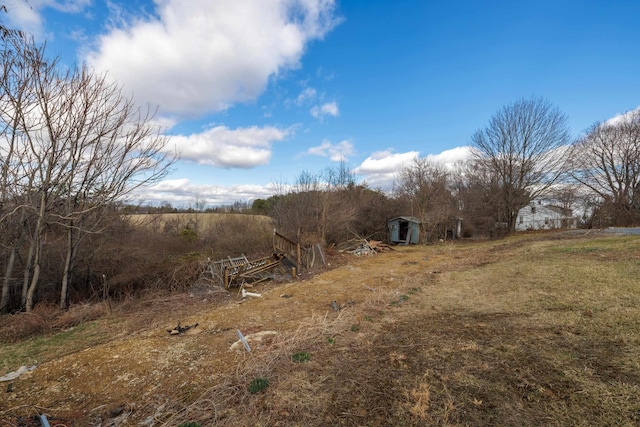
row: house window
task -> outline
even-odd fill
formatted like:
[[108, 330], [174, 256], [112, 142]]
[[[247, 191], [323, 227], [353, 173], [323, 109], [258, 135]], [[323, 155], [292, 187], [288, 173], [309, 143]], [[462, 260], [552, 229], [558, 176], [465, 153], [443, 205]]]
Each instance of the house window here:
[[549, 219], [547, 216], [545, 219], [545, 224], [548, 225], [549, 223]]
[[521, 214], [519, 217], [519, 223], [522, 224], [523, 224], [524, 220], [523, 221], [523, 217]]
[[536, 208], [537, 207], [533, 206], [531, 208], [531, 213], [534, 214], [536, 213]]

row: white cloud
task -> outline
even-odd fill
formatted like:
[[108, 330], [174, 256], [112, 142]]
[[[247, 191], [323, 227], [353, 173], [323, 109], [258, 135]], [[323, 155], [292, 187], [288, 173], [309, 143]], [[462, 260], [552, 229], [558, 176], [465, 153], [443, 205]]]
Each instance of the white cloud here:
[[35, 8], [31, 8], [26, 2], [18, 1], [7, 7], [8, 11], [6, 15], [2, 14], [3, 20], [6, 16], [8, 28], [16, 28], [31, 34], [35, 37], [36, 40], [41, 40], [43, 37], [43, 22], [41, 16]]
[[308, 88], [303, 89], [296, 99], [295, 103], [299, 106], [304, 104], [315, 99], [317, 95], [317, 93], [316, 89], [310, 87], [306, 87]]
[[324, 140], [320, 146], [308, 148], [307, 154], [320, 156], [323, 157], [328, 157], [331, 161], [336, 162], [344, 161], [348, 160], [348, 157], [354, 154], [354, 148], [353, 143], [349, 140], [344, 140], [336, 144], [334, 144], [327, 140]]
[[411, 151], [403, 153], [395, 153], [390, 149], [387, 150], [376, 152], [363, 161], [361, 165], [355, 168], [354, 171], [357, 175], [362, 176], [369, 186], [373, 188], [379, 188], [385, 190], [391, 190], [397, 173], [403, 166], [411, 162], [420, 155], [418, 151]]
[[393, 153], [393, 150], [389, 149], [383, 151], [374, 152], [356, 169], [356, 173], [362, 174], [394, 172], [401, 168], [402, 166], [411, 162], [420, 155], [418, 151], [411, 151], [403, 153]]
[[607, 120], [604, 124], [608, 126], [614, 126], [623, 123], [632, 119], [634, 115], [639, 114], [640, 114], [640, 106], [637, 108], [615, 116], [612, 118]]
[[157, 17], [151, 16], [125, 27], [113, 28], [98, 40], [95, 50], [87, 54], [87, 62], [100, 71], [106, 71], [135, 94], [138, 101], [161, 105], [162, 111], [182, 116], [198, 116], [208, 112], [219, 112], [236, 103], [255, 100], [265, 88], [271, 78], [286, 70], [297, 68], [307, 45], [311, 40], [320, 39], [339, 22], [334, 14], [335, 0], [276, 0], [266, 1], [244, 0], [157, 0]]
[[[362, 164], [354, 169], [355, 173], [363, 178], [371, 187], [386, 190], [392, 189], [398, 172], [403, 168], [411, 164], [414, 160], [420, 156], [420, 152], [412, 151], [401, 153], [394, 153], [392, 149], [387, 150], [376, 152], [363, 161]], [[430, 154], [426, 155], [427, 159], [444, 165], [452, 169], [456, 162], [469, 160], [471, 156], [471, 148], [467, 146], [463, 146], [443, 151], [438, 154]]]
[[430, 154], [426, 156], [428, 159], [437, 163], [441, 163], [450, 168], [454, 166], [456, 162], [469, 160], [471, 158], [472, 152], [471, 153], [472, 148], [468, 146], [463, 146], [461, 147], [456, 147], [452, 149], [446, 150], [436, 155]]
[[1, 3], [7, 7], [7, 14], [2, 14], [2, 18], [6, 20], [8, 27], [19, 29], [33, 35], [36, 40], [44, 40], [44, 22], [41, 13], [43, 9], [50, 8], [65, 13], [78, 13], [82, 11], [91, 4], [91, 0], [31, 0], [27, 1], [23, 0], [16, 0]]
[[[139, 194], [143, 195], [145, 203], [168, 201], [175, 206], [187, 206], [194, 203], [197, 197], [206, 200], [208, 206], [230, 205], [236, 201], [249, 201], [258, 198], [266, 198], [283, 191], [283, 183], [272, 183], [265, 185], [233, 185], [229, 186], [211, 185], [196, 185], [185, 179], [166, 180], [155, 185], [140, 190]], [[391, 192], [398, 172], [404, 167], [412, 163], [421, 154], [416, 151], [412, 151], [401, 153], [394, 153], [392, 149], [373, 153], [352, 171], [362, 179], [371, 187]], [[465, 151], [467, 147], [459, 147], [434, 155], [426, 156], [446, 164], [453, 163], [457, 160], [464, 160]], [[309, 149], [318, 153], [311, 153], [329, 157], [330, 150], [341, 146], [353, 148], [348, 140], [335, 145], [325, 141], [320, 146]]]
[[326, 103], [320, 106], [314, 106], [310, 111], [311, 115], [319, 120], [323, 120], [325, 116], [331, 116], [335, 117], [339, 115], [339, 111], [338, 104], [334, 101], [332, 102]]
[[216, 126], [201, 133], [184, 136], [180, 135], [171, 137], [170, 146], [174, 146], [181, 159], [207, 165], [226, 168], [250, 168], [268, 163], [271, 157], [271, 151], [272, 143], [284, 139], [293, 132], [291, 128], [287, 129], [281, 129], [273, 127], [260, 128], [256, 126], [245, 128], [230, 129], [224, 126]]

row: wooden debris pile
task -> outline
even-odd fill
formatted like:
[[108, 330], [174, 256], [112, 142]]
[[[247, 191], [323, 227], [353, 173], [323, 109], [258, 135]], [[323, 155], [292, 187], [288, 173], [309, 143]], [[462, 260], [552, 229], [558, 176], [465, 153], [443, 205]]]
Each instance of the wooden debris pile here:
[[381, 241], [361, 239], [349, 241], [349, 246], [342, 250], [343, 251], [357, 256], [374, 255], [374, 254], [393, 249], [390, 246]]
[[387, 244], [382, 241], [380, 241], [370, 240], [368, 243], [371, 248], [377, 252], [385, 252], [383, 251], [393, 250], [393, 248]]

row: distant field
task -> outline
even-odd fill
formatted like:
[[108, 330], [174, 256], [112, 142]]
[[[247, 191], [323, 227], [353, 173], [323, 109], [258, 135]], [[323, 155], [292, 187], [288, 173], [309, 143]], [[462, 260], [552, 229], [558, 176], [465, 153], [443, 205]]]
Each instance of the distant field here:
[[143, 226], [157, 227], [163, 229], [168, 226], [181, 229], [187, 226], [192, 228], [196, 227], [202, 231], [206, 231], [216, 227], [223, 223], [244, 223], [249, 222], [253, 224], [258, 223], [263, 223], [265, 227], [273, 228], [273, 220], [269, 216], [226, 213], [164, 213], [160, 214], [134, 214], [128, 216], [132, 223]]

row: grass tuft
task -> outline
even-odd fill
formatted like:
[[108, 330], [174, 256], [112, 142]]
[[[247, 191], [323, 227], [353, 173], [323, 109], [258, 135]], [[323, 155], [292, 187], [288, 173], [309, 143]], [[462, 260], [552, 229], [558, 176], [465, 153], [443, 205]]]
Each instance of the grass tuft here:
[[266, 389], [270, 384], [268, 380], [263, 378], [257, 378], [253, 380], [252, 380], [249, 386], [249, 391], [251, 394], [255, 394], [260, 392]]
[[292, 355], [292, 360], [299, 363], [309, 361], [311, 357], [309, 353], [307, 352], [297, 352]]

